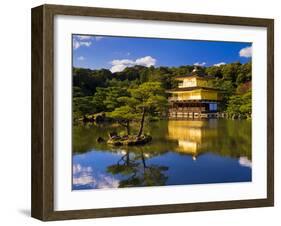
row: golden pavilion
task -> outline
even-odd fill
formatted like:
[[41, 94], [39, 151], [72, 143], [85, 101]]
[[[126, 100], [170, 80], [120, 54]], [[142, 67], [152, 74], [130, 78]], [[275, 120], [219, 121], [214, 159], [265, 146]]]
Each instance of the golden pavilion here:
[[214, 77], [206, 75], [202, 73], [195, 67], [191, 74], [184, 76], [179, 76], [175, 79], [179, 81], [178, 88], [166, 91], [172, 95], [169, 99], [169, 118], [179, 119], [198, 118], [216, 118], [218, 115], [218, 106], [221, 99], [220, 90], [215, 88], [208, 87], [208, 81], [214, 78]]

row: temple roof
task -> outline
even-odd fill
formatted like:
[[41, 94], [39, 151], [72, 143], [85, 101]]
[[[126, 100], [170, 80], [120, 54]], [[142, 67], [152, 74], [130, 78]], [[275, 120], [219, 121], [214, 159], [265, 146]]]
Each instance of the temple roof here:
[[166, 91], [169, 92], [174, 92], [185, 91], [189, 91], [201, 89], [205, 90], [214, 91], [223, 91], [220, 89], [208, 87], [203, 87], [197, 86], [195, 87], [189, 87], [177, 88]]
[[204, 79], [211, 79], [215, 77], [211, 76], [205, 74], [196, 67], [195, 67], [191, 73], [187, 75], [181, 76], [177, 76], [174, 78], [178, 79], [182, 79], [192, 77], [198, 77]]

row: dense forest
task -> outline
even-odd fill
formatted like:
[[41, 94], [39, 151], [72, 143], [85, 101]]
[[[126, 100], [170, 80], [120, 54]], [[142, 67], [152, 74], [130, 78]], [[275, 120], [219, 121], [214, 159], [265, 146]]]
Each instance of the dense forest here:
[[[130, 133], [129, 123], [136, 119], [140, 121], [144, 118], [145, 114], [147, 118], [154, 119], [164, 116], [168, 105], [165, 90], [177, 87], [177, 82], [174, 78], [178, 76], [188, 75], [194, 68], [194, 66], [166, 67], [146, 67], [137, 65], [132, 67], [125, 68], [122, 72], [111, 73], [111, 71], [106, 69], [95, 70], [80, 68], [73, 68], [73, 120], [86, 119], [102, 114], [114, 119], [127, 129], [127, 133]], [[209, 86], [221, 89], [223, 92], [223, 100], [220, 106], [220, 111], [227, 113], [229, 118], [251, 118], [251, 82], [252, 78], [251, 67], [251, 62], [244, 64], [238, 63], [234, 63], [217, 66], [205, 67], [199, 67], [200, 70], [207, 75], [215, 76], [215, 80], [210, 80]]]

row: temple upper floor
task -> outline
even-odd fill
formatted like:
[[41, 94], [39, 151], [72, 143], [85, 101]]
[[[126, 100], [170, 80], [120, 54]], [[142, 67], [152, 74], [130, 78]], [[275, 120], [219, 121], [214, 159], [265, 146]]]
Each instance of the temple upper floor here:
[[180, 83], [178, 84], [178, 88], [182, 88], [197, 87], [208, 87], [208, 81], [204, 79], [199, 78], [194, 76], [190, 77], [182, 78]]
[[206, 75], [201, 72], [195, 67], [193, 71], [188, 75], [184, 76], [179, 76], [175, 79], [179, 81], [178, 88], [182, 88], [199, 87], [210, 87], [208, 86], [208, 82], [211, 78], [212, 79], [214, 78], [211, 76]]

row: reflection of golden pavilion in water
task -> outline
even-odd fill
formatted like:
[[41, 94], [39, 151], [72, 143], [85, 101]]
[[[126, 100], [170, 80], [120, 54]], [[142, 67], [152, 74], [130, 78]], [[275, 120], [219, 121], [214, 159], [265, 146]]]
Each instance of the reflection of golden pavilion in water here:
[[185, 120], [187, 121], [168, 121], [168, 139], [174, 140], [178, 140], [178, 147], [176, 151], [183, 153], [192, 155], [193, 159], [196, 160], [196, 156], [202, 152], [207, 150], [210, 140], [218, 136], [218, 132], [216, 128], [216, 120], [212, 121], [191, 121]]

